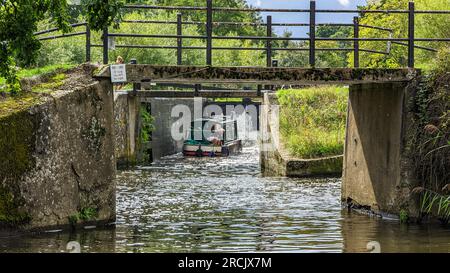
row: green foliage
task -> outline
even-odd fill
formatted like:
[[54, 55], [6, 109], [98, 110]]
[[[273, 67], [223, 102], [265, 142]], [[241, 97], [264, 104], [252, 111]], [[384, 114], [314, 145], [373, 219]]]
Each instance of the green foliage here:
[[[75, 65], [69, 64], [55, 64], [57, 65], [52, 65], [34, 68], [28, 69], [19, 69], [16, 73], [16, 77], [17, 75], [18, 79], [27, 78], [39, 75], [53, 73], [53, 72], [61, 70], [61, 71], [70, 69], [75, 67]], [[2, 90], [2, 85], [6, 84], [6, 79], [0, 77], [0, 90]]]
[[[415, 31], [416, 37], [425, 38], [443, 38], [450, 37], [450, 17], [445, 15], [416, 14]], [[404, 38], [408, 37], [408, 14], [397, 14], [367, 13], [362, 16], [360, 23], [366, 25], [385, 27], [393, 29], [392, 37], [397, 38]], [[368, 67], [374, 67], [395, 68], [407, 66], [407, 46], [392, 44], [390, 54], [386, 55], [361, 52], [361, 66]], [[366, 6], [360, 8], [364, 9], [373, 10], [377, 9], [382, 10], [407, 10], [409, 0], [384, 0], [382, 1], [371, 2]], [[450, 10], [450, 1], [446, 0], [416, 0], [415, 5], [417, 10]], [[428, 68], [435, 57], [435, 53], [416, 49], [416, 66], [420, 68]], [[376, 37], [389, 38], [389, 32], [367, 28], [361, 28], [360, 37]], [[385, 42], [361, 42], [361, 48], [383, 51], [387, 51], [389, 45]], [[419, 45], [438, 49], [448, 47], [448, 43], [415, 42]]]
[[415, 114], [413, 121], [413, 130], [408, 138], [409, 153], [411, 158], [414, 163], [414, 171], [418, 179], [422, 181], [422, 187], [426, 189], [438, 192], [447, 184], [450, 179], [450, 96], [448, 85], [450, 78], [450, 73], [448, 49], [441, 52], [435, 64], [435, 68], [430, 74], [425, 77], [420, 85], [413, 102], [413, 110]]
[[345, 136], [346, 117], [348, 93], [347, 88], [331, 86], [332, 87], [319, 87], [295, 90], [281, 90], [277, 93], [280, 106], [280, 132], [284, 143], [292, 155], [304, 158], [311, 158], [338, 155], [342, 154]]
[[67, 22], [68, 17], [67, 8], [67, 4], [65, 0], [55, 0], [51, 1], [45, 0], [28, 0], [18, 1], [6, 0], [1, 2], [0, 9], [0, 39], [1, 43], [0, 50], [0, 76], [5, 78], [8, 88], [14, 93], [18, 93], [20, 86], [18, 79], [15, 74], [16, 72], [15, 67], [16, 63], [22, 66], [30, 65], [36, 57], [36, 53], [40, 46], [39, 42], [33, 34], [37, 29], [38, 22], [46, 18], [55, 24], [64, 31], [68, 31], [70, 28]]
[[[259, 13], [239, 12], [227, 11], [229, 12], [215, 12], [213, 15], [213, 21], [218, 22], [262, 22]], [[235, 32], [239, 35], [246, 36], [256, 36], [265, 35], [265, 30], [260, 28], [249, 26], [218, 25], [213, 28], [214, 35], [218, 35], [221, 36], [226, 35], [231, 32]], [[198, 6], [205, 7], [206, 3], [206, 0], [155, 0], [154, 2], [159, 5], [168, 6]], [[212, 2], [214, 7], [246, 8], [248, 5], [245, 0], [216, 0]], [[206, 22], [206, 12], [200, 11], [184, 11], [183, 13], [185, 16], [190, 18], [194, 21], [199, 21]], [[203, 36], [206, 32], [205, 26], [199, 26], [198, 30]], [[134, 0], [129, 2], [135, 2]]]
[[421, 186], [412, 191], [421, 193], [420, 208], [423, 216], [430, 215], [437, 215], [443, 222], [447, 223], [450, 218], [450, 197], [448, 194], [450, 187], [449, 183], [450, 177], [450, 96], [448, 85], [450, 78], [450, 62], [449, 48], [440, 51], [437, 58], [432, 65], [433, 69], [423, 80], [415, 97], [413, 103], [413, 110], [415, 114], [413, 121], [413, 130], [408, 138], [409, 154], [414, 165], [415, 176], [421, 181]]
[[73, 226], [75, 226], [79, 221], [83, 221], [83, 222], [95, 220], [98, 215], [98, 213], [97, 209], [90, 207], [85, 207], [87, 208], [83, 208], [80, 210], [75, 214], [68, 217], [69, 223]]
[[3, 48], [0, 48], [0, 75], [5, 78], [0, 78], [0, 90], [2, 84], [6, 84], [9, 88], [8, 89], [13, 95], [17, 94], [20, 90], [20, 84], [18, 78], [16, 74], [16, 70], [12, 56], [9, 56], [9, 50], [6, 43], [1, 42], [0, 45]]
[[450, 196], [441, 194], [433, 191], [422, 188], [417, 188], [414, 192], [419, 192], [421, 196], [420, 199], [420, 211], [423, 217], [435, 213], [443, 223], [447, 223], [450, 219]]
[[[38, 29], [39, 22], [46, 20], [50, 24], [59, 28], [64, 33], [72, 29], [69, 24], [70, 20], [69, 8], [66, 0], [25, 0], [19, 1], [5, 0], [0, 2], [0, 77], [5, 78], [7, 87], [13, 94], [17, 94], [20, 90], [20, 83], [16, 75], [16, 64], [22, 67], [26, 67], [36, 63], [37, 53], [41, 46], [41, 44], [34, 34]], [[121, 15], [119, 10], [122, 6], [122, 2], [117, 0], [83, 0], [83, 5], [86, 18], [92, 30], [100, 30], [110, 25], [117, 26], [121, 19]]]
[[82, 0], [82, 4], [84, 13], [87, 21], [91, 29], [95, 31], [100, 31], [111, 25], [115, 28], [118, 28], [120, 23], [122, 19], [122, 14], [121, 9], [124, 3], [119, 0]]
[[141, 143], [149, 142], [151, 139], [151, 132], [154, 131], [154, 117], [150, 115], [150, 113], [143, 107], [141, 107], [140, 112], [141, 121], [142, 127], [140, 133], [140, 139]]
[[[345, 51], [317, 51], [317, 59], [316, 63], [318, 67], [346, 67], [349, 65], [348, 60], [349, 52]], [[351, 28], [347, 27], [337, 26], [319, 26], [316, 31], [316, 37], [335, 38], [348, 38], [352, 37]], [[352, 48], [352, 43], [347, 42], [333, 41], [317, 41], [317, 48]]]
[[400, 222], [402, 223], [407, 223], [409, 219], [409, 215], [407, 211], [403, 209], [399, 211], [401, 212], [399, 214]]
[[85, 37], [81, 36], [76, 36], [74, 37], [59, 39], [48, 40], [43, 42], [36, 59], [33, 65], [37, 67], [42, 67], [51, 65], [66, 64], [79, 64], [85, 62]]

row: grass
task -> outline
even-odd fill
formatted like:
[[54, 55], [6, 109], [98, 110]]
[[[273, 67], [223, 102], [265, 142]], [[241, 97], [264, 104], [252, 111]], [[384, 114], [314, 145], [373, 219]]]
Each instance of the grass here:
[[[43, 67], [26, 69], [22, 69], [18, 71], [17, 75], [19, 79], [32, 77], [38, 75], [50, 73], [59, 70], [65, 70], [70, 69], [76, 66], [77, 65], [67, 64], [58, 64], [56, 65], [52, 65]], [[4, 78], [0, 77], [0, 91], [3, 84], [4, 86], [6, 82]]]
[[280, 131], [282, 141], [292, 156], [303, 158], [314, 158], [338, 155], [342, 154], [344, 145], [348, 94], [348, 88], [333, 86], [323, 86], [304, 89], [279, 90], [277, 94], [280, 105]]

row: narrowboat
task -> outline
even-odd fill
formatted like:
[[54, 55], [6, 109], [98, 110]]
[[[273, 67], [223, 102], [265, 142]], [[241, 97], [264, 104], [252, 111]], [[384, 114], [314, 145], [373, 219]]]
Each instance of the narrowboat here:
[[237, 129], [237, 120], [225, 116], [198, 119], [191, 122], [191, 127], [188, 136], [183, 145], [183, 155], [187, 157], [225, 157], [231, 155], [240, 153], [242, 150], [242, 141], [238, 138]]

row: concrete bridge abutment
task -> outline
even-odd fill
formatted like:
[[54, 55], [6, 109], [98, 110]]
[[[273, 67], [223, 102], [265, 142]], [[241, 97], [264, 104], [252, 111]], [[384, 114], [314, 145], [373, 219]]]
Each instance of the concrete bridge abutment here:
[[410, 113], [408, 104], [414, 91], [414, 82], [408, 83], [380, 83], [358, 84], [350, 86], [343, 172], [342, 193], [342, 201], [354, 208], [365, 209], [382, 215], [387, 214], [399, 215], [402, 210], [410, 216], [418, 215], [416, 204], [412, 198], [410, 191], [416, 186], [410, 174], [409, 168], [410, 164], [407, 154], [407, 139], [410, 126]]

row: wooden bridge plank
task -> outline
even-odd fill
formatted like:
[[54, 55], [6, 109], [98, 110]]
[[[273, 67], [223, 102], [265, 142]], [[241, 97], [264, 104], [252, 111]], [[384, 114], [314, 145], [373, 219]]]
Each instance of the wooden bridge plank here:
[[[300, 85], [303, 84], [347, 84], [370, 83], [397, 82], [404, 82], [412, 80], [421, 71], [413, 69], [377, 69], [343, 68], [313, 69], [308, 68], [256, 67], [231, 67], [175, 66], [139, 65], [126, 65], [127, 81], [135, 83], [158, 82], [188, 83], [192, 84], [215, 83], [239, 83]], [[106, 66], [95, 76], [98, 78], [110, 78], [110, 69]]]

